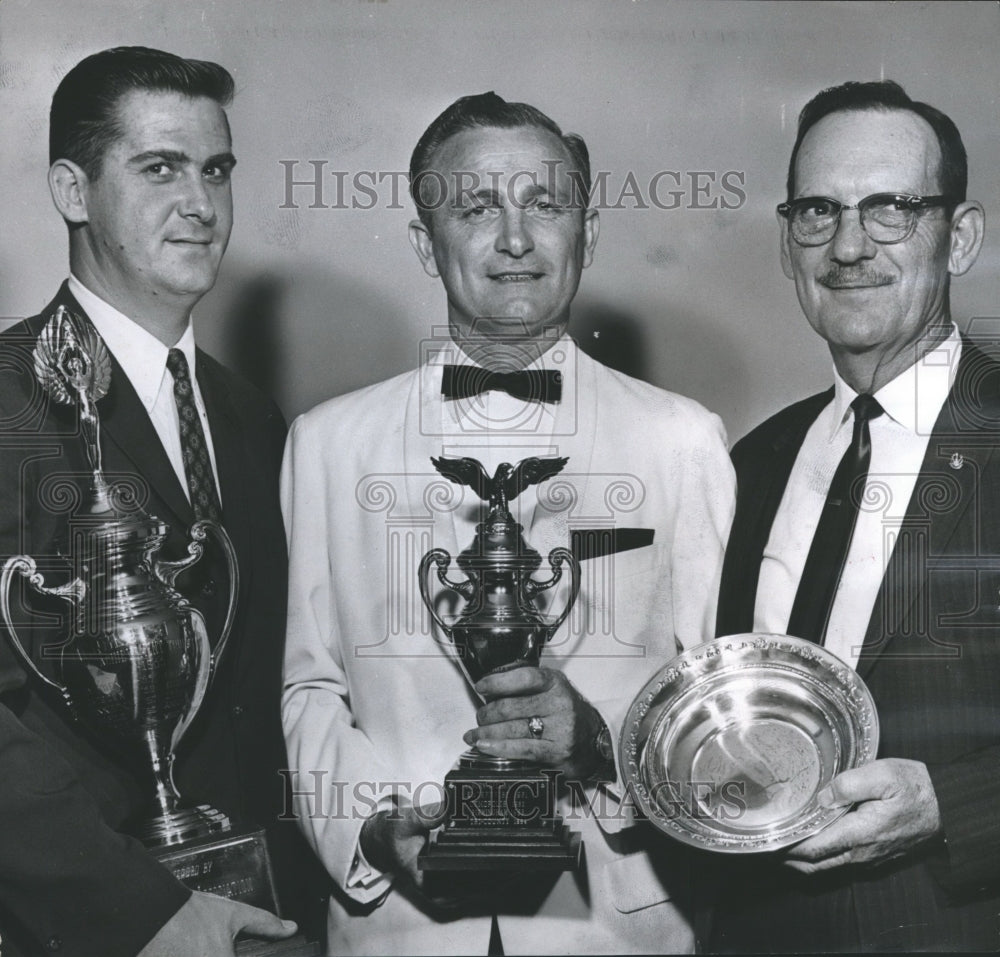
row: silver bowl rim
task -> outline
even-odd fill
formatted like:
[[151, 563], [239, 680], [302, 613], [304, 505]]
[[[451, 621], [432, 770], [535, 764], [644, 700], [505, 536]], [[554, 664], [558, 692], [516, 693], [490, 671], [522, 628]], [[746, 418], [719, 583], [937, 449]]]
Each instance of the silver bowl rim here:
[[[738, 835], [714, 830], [701, 821], [693, 827], [693, 819], [685, 813], [682, 802], [677, 814], [667, 815], [655, 801], [651, 800], [641, 770], [643, 753], [639, 740], [639, 728], [655, 698], [670, 685], [681, 680], [685, 672], [699, 662], [730, 657], [747, 662], [746, 652], [776, 650], [789, 653], [814, 667], [819, 666], [831, 679], [832, 687], [839, 689], [845, 704], [844, 709], [863, 730], [855, 748], [856, 756], [849, 768], [862, 766], [876, 757], [879, 740], [878, 714], [870, 691], [856, 671], [828, 649], [804, 639], [775, 633], [756, 632], [728, 635], [681, 652], [653, 674], [630, 704], [619, 738], [619, 772], [635, 805], [655, 827], [671, 837], [692, 846], [723, 853], [757, 853], [773, 851], [798, 843], [832, 823], [848, 811], [850, 807], [822, 808], [814, 803], [806, 807], [799, 823], [768, 835]], [[702, 676], [702, 680], [718, 677], [715, 670]], [[761, 667], [767, 665], [762, 656]]]

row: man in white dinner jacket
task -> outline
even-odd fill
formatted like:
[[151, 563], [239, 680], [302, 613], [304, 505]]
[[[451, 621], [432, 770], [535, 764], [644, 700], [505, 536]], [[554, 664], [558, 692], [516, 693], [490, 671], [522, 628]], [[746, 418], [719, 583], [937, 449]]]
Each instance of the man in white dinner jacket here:
[[[719, 571], [733, 506], [734, 484], [721, 421], [697, 404], [605, 367], [584, 355], [566, 334], [572, 300], [598, 239], [598, 212], [588, 207], [590, 172], [586, 144], [534, 108], [487, 93], [458, 100], [431, 124], [414, 150], [409, 177], [419, 216], [409, 226], [411, 242], [427, 275], [441, 279], [448, 297], [448, 330], [431, 333], [417, 370], [327, 402], [297, 419], [291, 432], [283, 470], [283, 502], [290, 548], [291, 574], [283, 712], [299, 822], [332, 877], [328, 948], [331, 953], [575, 953], [686, 952], [694, 946], [685, 904], [690, 882], [683, 850], [633, 819], [616, 765], [617, 738], [629, 704], [648, 677], [678, 652], [712, 637]], [[543, 651], [542, 666], [494, 673], [469, 687], [448, 637], [435, 629], [419, 598], [416, 569], [422, 555], [435, 546], [455, 555], [472, 542], [484, 505], [469, 489], [446, 483], [429, 459], [441, 456], [477, 458], [491, 476], [498, 465], [532, 456], [569, 458], [562, 474], [521, 494], [511, 505], [529, 543], [545, 556], [555, 546], [569, 546], [580, 561], [583, 587], [570, 615]], [[470, 743], [489, 754], [534, 760], [561, 773], [560, 814], [584, 839], [583, 865], [547, 881], [525, 876], [482, 895], [435, 896], [415, 863], [440, 815], [443, 777]], [[568, 598], [563, 584], [543, 609], [554, 614]]]

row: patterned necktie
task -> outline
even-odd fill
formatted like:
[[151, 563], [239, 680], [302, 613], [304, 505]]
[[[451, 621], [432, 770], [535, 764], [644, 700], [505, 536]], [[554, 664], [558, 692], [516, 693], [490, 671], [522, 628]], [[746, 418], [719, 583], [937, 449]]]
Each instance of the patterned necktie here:
[[796, 594], [787, 628], [788, 634], [823, 644], [833, 604], [846, 560], [865, 487], [870, 462], [871, 448], [869, 421], [883, 414], [882, 406], [871, 395], [859, 394], [851, 404], [854, 415], [852, 445], [847, 449], [834, 474], [810, 548]]
[[199, 414], [195, 403], [193, 389], [185, 354], [179, 349], [169, 349], [167, 367], [174, 380], [174, 394], [180, 428], [181, 446], [190, 499], [196, 520], [207, 519], [221, 523], [222, 511], [213, 473], [208, 449]]

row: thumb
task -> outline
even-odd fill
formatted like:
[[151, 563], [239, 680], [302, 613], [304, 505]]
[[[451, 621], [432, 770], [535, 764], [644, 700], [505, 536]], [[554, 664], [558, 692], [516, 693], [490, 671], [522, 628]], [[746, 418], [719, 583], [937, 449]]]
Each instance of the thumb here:
[[444, 823], [448, 816], [448, 806], [447, 801], [419, 805], [413, 809], [415, 815], [420, 825], [421, 830], [426, 831], [432, 830]]
[[830, 808], [839, 807], [883, 796], [884, 788], [883, 777], [877, 763], [867, 765], [842, 772], [817, 794], [817, 801], [822, 806]]
[[269, 939], [280, 939], [292, 936], [298, 930], [295, 922], [281, 919], [269, 911], [236, 901], [230, 901], [233, 908], [230, 924], [236, 934], [240, 932], [257, 937]]

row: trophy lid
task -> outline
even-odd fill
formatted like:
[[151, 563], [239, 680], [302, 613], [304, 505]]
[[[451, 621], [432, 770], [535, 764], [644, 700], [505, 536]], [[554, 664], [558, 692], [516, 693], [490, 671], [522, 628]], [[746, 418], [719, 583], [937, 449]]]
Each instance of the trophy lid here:
[[492, 507], [486, 519], [476, 526], [476, 535], [471, 545], [460, 553], [457, 560], [460, 568], [473, 568], [478, 570], [518, 568], [533, 570], [541, 564], [541, 554], [525, 540], [522, 526], [514, 519], [506, 505]]
[[521, 524], [515, 522], [508, 505], [527, 487], [544, 481], [559, 473], [569, 459], [532, 457], [523, 460], [515, 466], [506, 462], [499, 464], [492, 479], [478, 460], [468, 457], [458, 459], [432, 458], [431, 462], [442, 475], [457, 484], [468, 486], [484, 501], [489, 501], [489, 511], [486, 520], [478, 525], [473, 544], [458, 556], [458, 566], [478, 570], [519, 568], [532, 570], [541, 564], [541, 555], [525, 541]]

